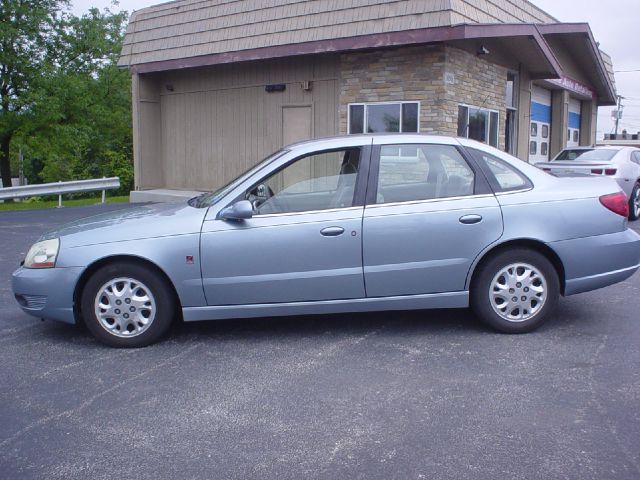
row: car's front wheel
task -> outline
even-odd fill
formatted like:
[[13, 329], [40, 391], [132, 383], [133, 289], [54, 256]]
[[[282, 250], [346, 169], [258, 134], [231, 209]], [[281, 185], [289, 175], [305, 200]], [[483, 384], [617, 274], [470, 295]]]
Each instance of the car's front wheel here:
[[155, 342], [167, 331], [174, 317], [175, 311], [174, 295], [162, 277], [150, 269], [140, 264], [123, 262], [115, 262], [102, 267], [89, 278], [83, 290], [81, 300], [81, 313], [86, 326], [99, 341], [113, 347], [128, 348], [143, 347]]
[[506, 333], [527, 333], [541, 326], [546, 320], [556, 305], [559, 296], [560, 288], [558, 275], [553, 265], [544, 255], [529, 249], [518, 248], [503, 251], [491, 257], [480, 265], [473, 280], [470, 293], [471, 306], [476, 314], [486, 323], [497, 330]]
[[629, 203], [629, 220], [634, 221], [640, 218], [640, 183], [636, 183], [634, 187], [630, 196]]

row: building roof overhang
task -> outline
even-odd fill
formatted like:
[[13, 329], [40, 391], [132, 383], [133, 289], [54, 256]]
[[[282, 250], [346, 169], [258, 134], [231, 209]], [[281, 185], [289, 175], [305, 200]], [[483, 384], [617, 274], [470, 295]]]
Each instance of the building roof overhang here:
[[597, 96], [598, 106], [616, 105], [617, 100], [615, 85], [613, 79], [613, 72], [604, 62], [598, 43], [594, 39], [592, 31], [587, 23], [559, 23], [538, 25], [538, 30], [549, 40], [556, 38], [578, 63], [584, 66], [583, 73], [587, 77]]
[[373, 34], [282, 45], [128, 65], [131, 72], [139, 74], [277, 58], [328, 53], [339, 53], [415, 45], [422, 45], [445, 42], [474, 53], [485, 47], [488, 51], [487, 60], [515, 69], [522, 66], [530, 72], [532, 79], [563, 79], [562, 67], [546, 38], [561, 36], [563, 45], [585, 65], [584, 71], [594, 89], [599, 105], [614, 105], [617, 99], [614, 86], [588, 24], [465, 24]]
[[145, 63], [129, 65], [130, 70], [135, 73], [147, 73], [266, 59], [336, 52], [344, 52], [444, 42], [459, 42], [461, 46], [469, 48], [471, 42], [483, 41], [494, 47], [494, 52], [503, 62], [513, 63], [513, 59], [519, 57], [519, 62], [530, 70], [534, 78], [560, 78], [561, 68], [551, 49], [535, 25], [525, 24], [463, 24], [461, 25], [391, 32], [267, 47]]

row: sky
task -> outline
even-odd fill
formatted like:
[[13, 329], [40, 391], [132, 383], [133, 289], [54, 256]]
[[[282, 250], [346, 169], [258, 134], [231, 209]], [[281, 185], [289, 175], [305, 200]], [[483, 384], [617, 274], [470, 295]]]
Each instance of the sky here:
[[[624, 97], [623, 103], [624, 107], [620, 130], [626, 129], [631, 133], [640, 132], [640, 50], [636, 39], [638, 26], [640, 22], [640, 2], [636, 0], [530, 0], [535, 4], [562, 22], [586, 22], [590, 24], [596, 40], [600, 43], [600, 48], [612, 56], [614, 66], [618, 93]], [[599, 109], [598, 124], [598, 140], [602, 139], [604, 133], [613, 133], [614, 123], [611, 114], [613, 107], [603, 107]], [[72, 11], [78, 16], [93, 6], [103, 9], [111, 4], [111, 0], [72, 0]], [[130, 13], [135, 10], [163, 2], [165, 0], [121, 0], [113, 10], [125, 10]], [[633, 72], [620, 72], [626, 70], [638, 70]]]

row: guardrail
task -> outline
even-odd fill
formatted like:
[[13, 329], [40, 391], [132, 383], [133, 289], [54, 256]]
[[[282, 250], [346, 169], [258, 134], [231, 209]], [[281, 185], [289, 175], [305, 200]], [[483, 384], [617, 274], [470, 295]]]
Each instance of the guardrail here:
[[0, 188], [0, 200], [14, 199], [45, 195], [58, 195], [58, 207], [62, 206], [62, 194], [97, 191], [102, 191], [101, 201], [105, 204], [105, 194], [106, 190], [116, 189], [120, 187], [119, 177], [111, 177], [109, 178], [81, 180], [22, 186], [14, 187]]

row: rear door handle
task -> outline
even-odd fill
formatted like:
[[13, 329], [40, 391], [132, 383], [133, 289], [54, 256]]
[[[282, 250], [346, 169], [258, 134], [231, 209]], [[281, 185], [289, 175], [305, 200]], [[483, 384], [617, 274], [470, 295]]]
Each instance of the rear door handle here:
[[472, 224], [476, 224], [482, 221], [482, 216], [480, 215], [473, 214], [469, 215], [465, 215], [459, 218], [460, 223], [469, 225]]
[[331, 237], [333, 237], [341, 235], [344, 233], [344, 228], [335, 226], [333, 227], [327, 227], [323, 229], [320, 231], [321, 235]]

